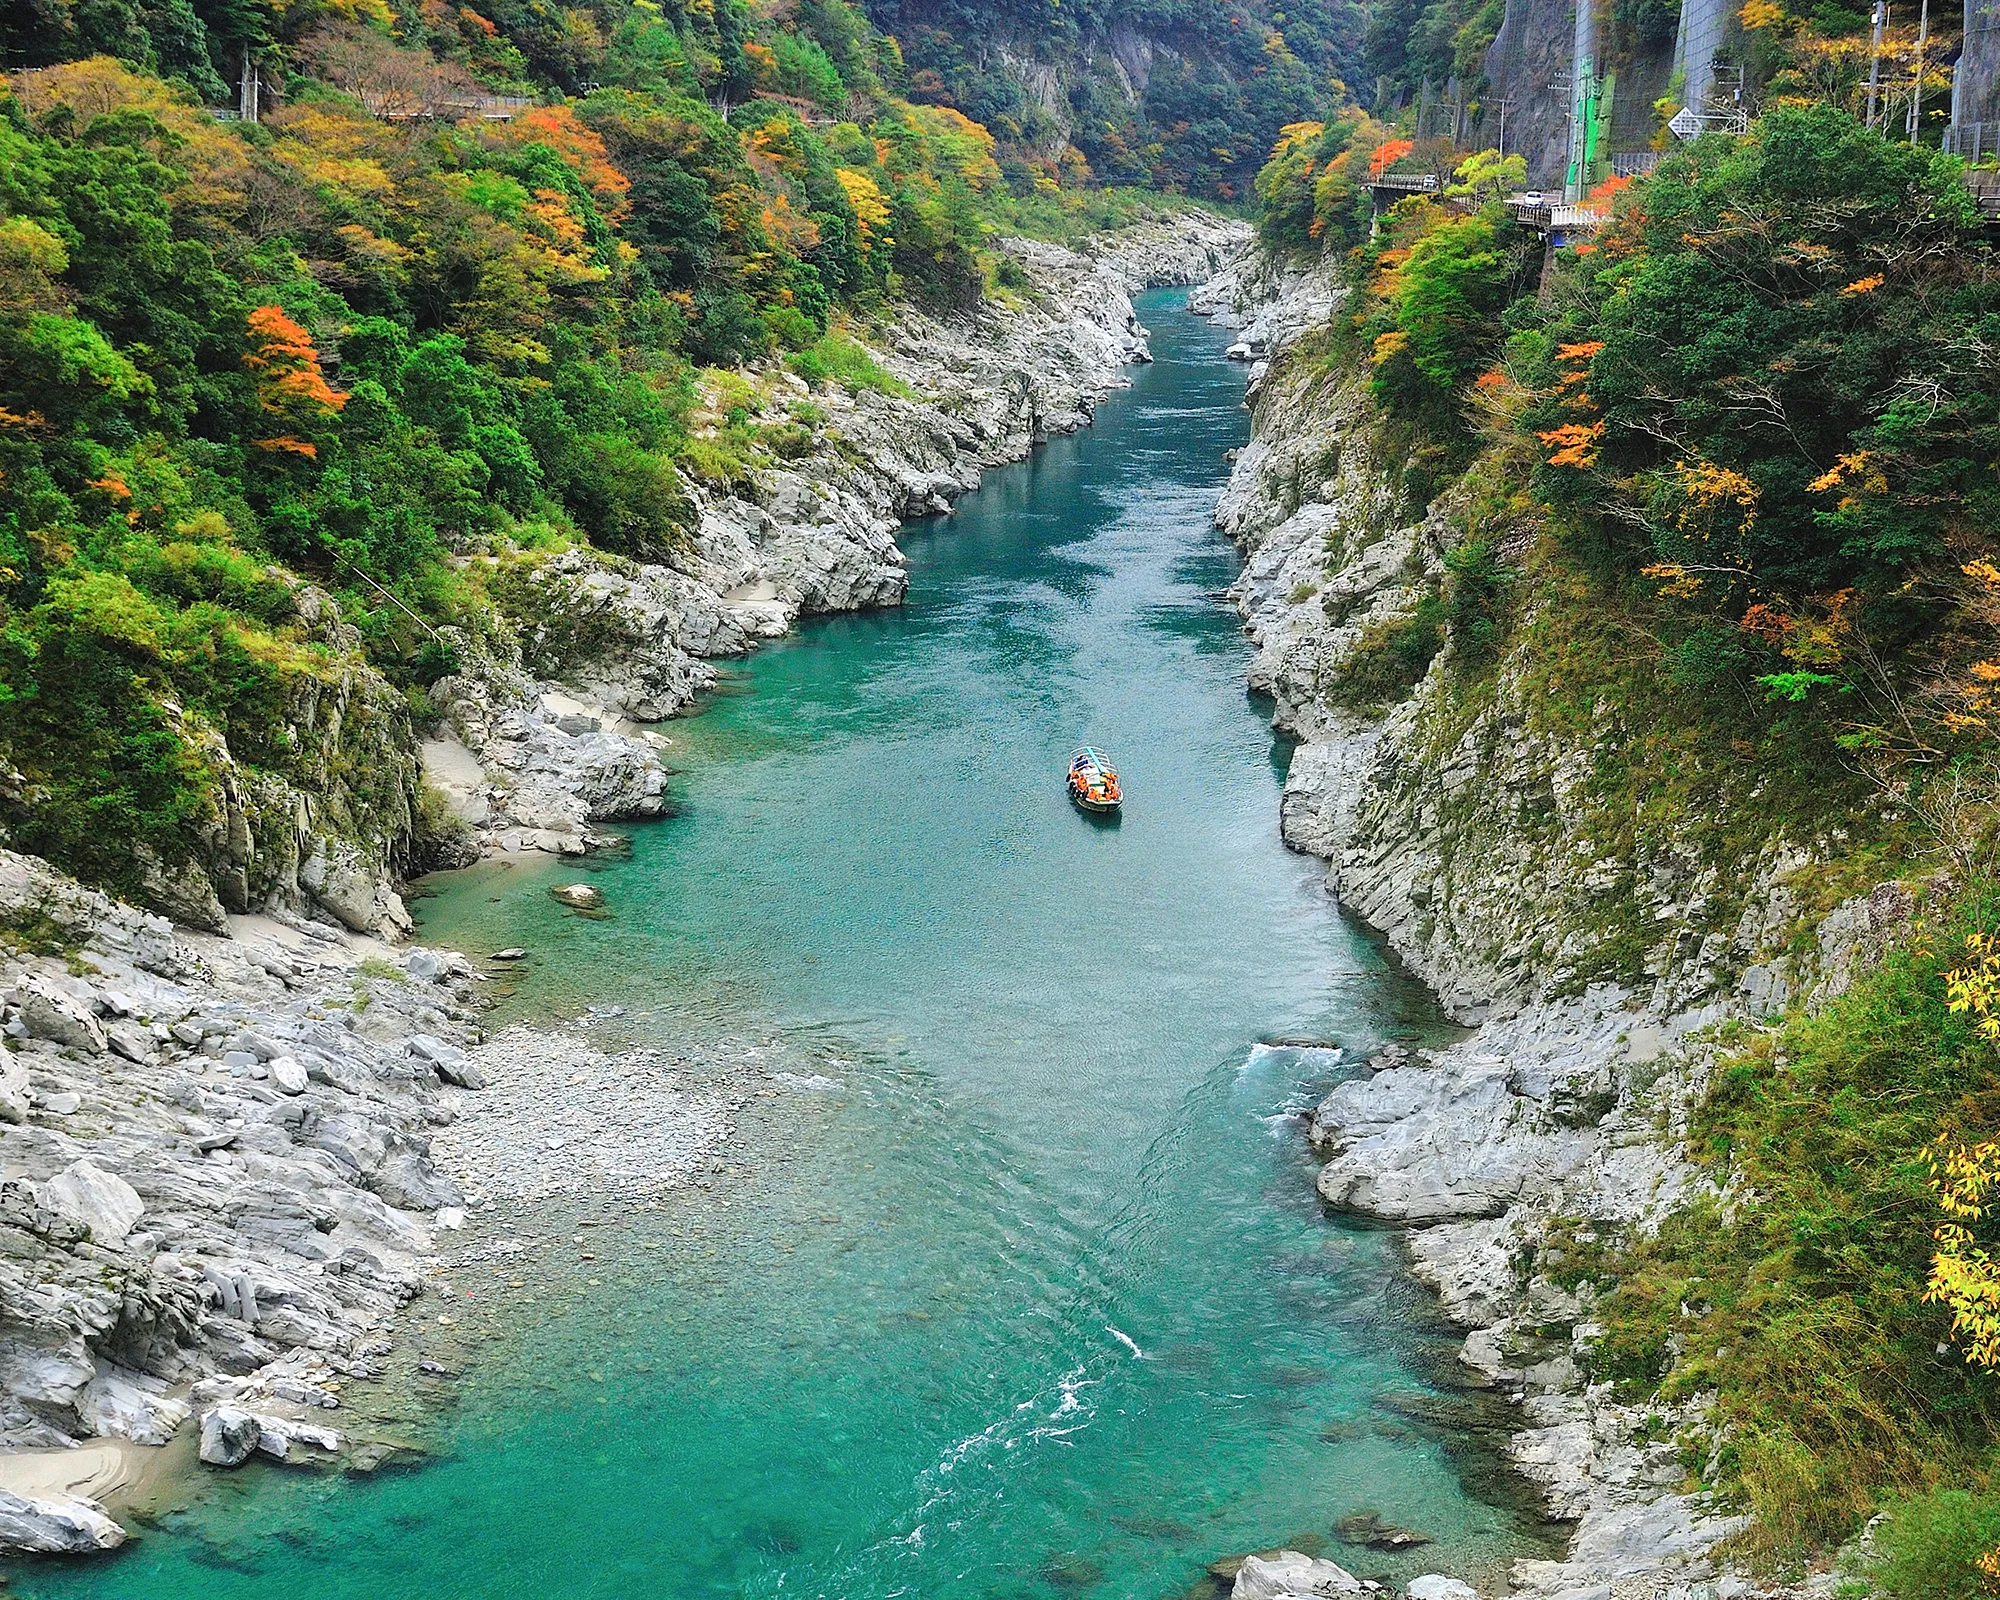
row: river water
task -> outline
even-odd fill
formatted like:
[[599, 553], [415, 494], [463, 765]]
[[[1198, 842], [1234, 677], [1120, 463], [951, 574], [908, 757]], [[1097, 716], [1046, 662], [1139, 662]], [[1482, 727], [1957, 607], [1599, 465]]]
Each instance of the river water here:
[[[435, 1465], [359, 1483], [250, 1467], [104, 1565], [16, 1574], [30, 1595], [261, 1597], [729, 1597], [1163, 1600], [1198, 1592], [1207, 1561], [1281, 1542], [1320, 1547], [1362, 1574], [1491, 1576], [1533, 1530], [1463, 1488], [1457, 1423], [1423, 1376], [1447, 1366], [1426, 1298], [1400, 1274], [1393, 1238], [1324, 1216], [1296, 1113], [1375, 1041], [1433, 1027], [1421, 999], [1333, 909], [1314, 863], [1284, 851], [1276, 826], [1285, 753], [1242, 684], [1249, 650], [1221, 596], [1238, 560], [1209, 524], [1228, 449], [1246, 437], [1241, 370], [1220, 359], [1226, 338], [1161, 294], [1142, 301], [1158, 360], [1101, 407], [1096, 426], [990, 478], [951, 518], [907, 532], [913, 583], [902, 611], [816, 621], [738, 667], [700, 714], [674, 725], [677, 815], [637, 831], [629, 858], [592, 866], [611, 916], [577, 918], [545, 895], [576, 863], [477, 867], [419, 904], [425, 939], [477, 951], [527, 944], [535, 959], [497, 1021], [623, 1007], [597, 1028], [609, 1040], [766, 1039], [791, 1074], [752, 1107], [715, 1188], [598, 1230], [591, 1273], [526, 1309], [461, 1380]], [[1118, 826], [1075, 814], [1059, 782], [1069, 749], [1087, 739], [1115, 756], [1129, 800]], [[1365, 1508], [1437, 1541], [1413, 1556], [1335, 1545], [1332, 1522]]]

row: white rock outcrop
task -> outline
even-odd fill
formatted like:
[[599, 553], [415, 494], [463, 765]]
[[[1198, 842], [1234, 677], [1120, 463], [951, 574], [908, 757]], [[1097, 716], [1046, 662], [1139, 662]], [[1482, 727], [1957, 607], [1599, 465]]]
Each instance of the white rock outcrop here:
[[256, 1453], [278, 1462], [289, 1462], [304, 1453], [336, 1454], [342, 1445], [339, 1433], [332, 1429], [294, 1418], [247, 1410], [237, 1406], [217, 1405], [203, 1414], [200, 1425], [199, 1459], [206, 1464], [226, 1468], [240, 1466]]
[[110, 1518], [96, 1502], [76, 1497], [26, 1497], [0, 1489], [0, 1548], [35, 1554], [60, 1555], [95, 1554], [118, 1548], [127, 1538], [126, 1531]]
[[1308, 1600], [1312, 1597], [1358, 1595], [1363, 1591], [1360, 1581], [1335, 1563], [1292, 1550], [1282, 1550], [1270, 1556], [1245, 1556], [1231, 1588], [1231, 1600]]
[[1477, 1592], [1470, 1584], [1444, 1575], [1428, 1574], [1413, 1579], [1404, 1587], [1408, 1600], [1477, 1600]]
[[[471, 1041], [472, 970], [461, 958], [413, 950], [389, 968], [383, 948], [322, 924], [251, 923], [240, 938], [188, 932], [73, 883], [35, 859], [0, 851], [0, 917], [55, 929], [68, 947], [63, 959], [0, 951], [7, 1077], [20, 1086], [21, 1115], [0, 1129], [0, 1447], [31, 1450], [104, 1435], [160, 1445], [187, 1419], [184, 1386], [213, 1372], [249, 1376], [306, 1351], [333, 1373], [366, 1375], [378, 1361], [382, 1327], [418, 1289], [434, 1211], [466, 1196], [431, 1160], [432, 1135], [450, 1116], [440, 1064]], [[79, 1018], [131, 1034], [129, 1050], [103, 1051]]]

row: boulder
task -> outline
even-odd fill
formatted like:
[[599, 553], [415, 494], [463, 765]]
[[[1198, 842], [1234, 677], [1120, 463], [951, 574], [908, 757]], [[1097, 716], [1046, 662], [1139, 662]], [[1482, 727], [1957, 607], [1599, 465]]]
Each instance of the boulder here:
[[315, 1451], [334, 1454], [340, 1450], [341, 1438], [337, 1431], [307, 1422], [259, 1414], [254, 1417], [260, 1426], [256, 1448], [258, 1452], [276, 1461], [285, 1462], [293, 1459], [297, 1447], [303, 1446]]
[[1314, 1558], [1294, 1550], [1282, 1550], [1269, 1557], [1247, 1556], [1237, 1573], [1230, 1600], [1282, 1600], [1286, 1597], [1316, 1597], [1360, 1594], [1361, 1582], [1335, 1563]]
[[123, 1543], [127, 1534], [96, 1502], [76, 1497], [31, 1498], [0, 1490], [0, 1549], [33, 1554], [84, 1554], [113, 1550]]
[[109, 1047], [106, 1033], [88, 1006], [45, 981], [34, 977], [24, 977], [17, 982], [13, 996], [23, 1024], [30, 1035], [93, 1054], [103, 1053]]
[[341, 1437], [335, 1430], [291, 1418], [251, 1411], [236, 1405], [218, 1404], [203, 1414], [201, 1425], [200, 1459], [207, 1464], [224, 1467], [240, 1466], [255, 1452], [280, 1462], [292, 1460], [299, 1446], [331, 1454], [339, 1452]]
[[476, 1090], [486, 1088], [486, 1082], [479, 1070], [467, 1061], [462, 1050], [430, 1035], [420, 1034], [411, 1037], [407, 1045], [411, 1053], [432, 1065], [438, 1076], [446, 1082], [464, 1088]]
[[561, 903], [574, 909], [585, 910], [600, 910], [605, 902], [602, 892], [588, 884], [577, 883], [555, 887], [549, 891], [552, 897]]
[[413, 1148], [391, 1149], [378, 1170], [364, 1180], [367, 1186], [389, 1204], [405, 1211], [430, 1212], [464, 1204], [465, 1194], [454, 1180], [436, 1171], [427, 1158]]
[[85, 1159], [74, 1163], [41, 1185], [41, 1200], [50, 1210], [88, 1227], [94, 1242], [107, 1248], [118, 1249], [145, 1210], [143, 1201], [128, 1182]]
[[142, 1065], [150, 1064], [156, 1059], [157, 1051], [152, 1035], [144, 1028], [129, 1022], [112, 1023], [105, 1030], [109, 1046], [113, 1052], [131, 1062]]
[[434, 1066], [438, 1076], [448, 1083], [469, 1090], [482, 1090], [488, 1086], [482, 1072], [468, 1061], [461, 1057], [455, 1060], [435, 1062]]
[[1460, 1580], [1437, 1574], [1428, 1574], [1412, 1579], [1405, 1588], [1409, 1600], [1479, 1600], [1473, 1587]]
[[280, 1091], [288, 1095], [297, 1095], [305, 1092], [309, 1084], [307, 1069], [294, 1058], [282, 1056], [269, 1063], [270, 1079]]
[[205, 1464], [223, 1467], [235, 1467], [243, 1464], [258, 1447], [264, 1420], [253, 1413], [233, 1406], [216, 1406], [202, 1415], [199, 1458]]

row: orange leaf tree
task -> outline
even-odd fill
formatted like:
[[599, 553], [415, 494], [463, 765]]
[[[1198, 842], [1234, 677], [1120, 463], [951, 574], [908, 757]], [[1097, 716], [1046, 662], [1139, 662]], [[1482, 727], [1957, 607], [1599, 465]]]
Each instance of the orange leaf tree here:
[[[310, 333], [278, 306], [255, 307], [246, 320], [249, 349], [242, 360], [255, 376], [260, 409], [302, 433], [338, 414], [348, 397], [332, 388], [324, 375], [319, 354]], [[316, 456], [316, 448], [310, 441], [282, 436], [254, 441], [262, 449]]]

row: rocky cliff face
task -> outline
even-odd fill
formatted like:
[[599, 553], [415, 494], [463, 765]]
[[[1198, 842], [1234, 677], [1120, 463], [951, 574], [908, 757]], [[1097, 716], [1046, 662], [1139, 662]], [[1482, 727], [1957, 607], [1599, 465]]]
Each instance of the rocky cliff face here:
[[443, 1083], [463, 1078], [471, 971], [462, 960], [416, 950], [392, 964], [381, 949], [368, 969], [340, 929], [323, 923], [263, 921], [234, 938], [186, 931], [73, 883], [34, 859], [0, 851], [0, 977], [7, 1037], [0, 1072], [0, 1450], [64, 1444], [95, 1436], [162, 1444], [189, 1414], [188, 1383], [222, 1374], [229, 1394], [275, 1404], [295, 1421], [332, 1400], [325, 1383], [378, 1370], [387, 1321], [416, 1291], [434, 1217], [464, 1203], [458, 1185], [430, 1162], [431, 1129], [452, 1117], [438, 1097]]
[[1121, 368], [1149, 357], [1130, 291], [1205, 280], [1248, 242], [1247, 226], [1203, 213], [1185, 213], [1106, 234], [1081, 253], [1021, 239], [1006, 243], [1029, 287], [956, 323], [909, 311], [871, 338], [871, 352], [904, 393], [835, 390], [806, 399], [805, 384], [782, 370], [762, 375], [758, 401], [774, 415], [812, 417], [788, 455], [754, 467], [728, 492], [690, 482], [700, 521], [692, 545], [669, 565], [639, 565], [579, 549], [533, 567], [510, 589], [517, 639], [512, 650], [465, 652], [478, 666], [434, 688], [444, 727], [425, 747], [426, 772], [487, 847], [580, 853], [594, 843], [592, 823], [657, 814], [663, 804], [662, 739], [649, 726], [673, 716], [714, 679], [710, 660], [738, 655], [789, 630], [802, 615], [899, 603], [908, 583], [895, 533], [908, 518], [942, 514], [992, 466], [1020, 459], [1045, 439], [1087, 426], [1097, 399], [1124, 383]]
[[[1546, 189], [1561, 186], [1568, 156], [1570, 106], [1568, 85], [1573, 68], [1576, 10], [1572, 0], [1507, 0], [1502, 24], [1485, 57], [1486, 91], [1478, 138], [1486, 146], [1498, 146], [1501, 134], [1499, 105], [1506, 103], [1505, 148], [1526, 158], [1529, 186]], [[1664, 32], [1653, 15], [1629, 18], [1620, 9], [1599, 4], [1596, 17], [1597, 71], [1617, 74], [1611, 108], [1611, 151], [1645, 150], [1659, 122], [1653, 104], [1667, 93], [1678, 66], [1671, 17]]]
[[[1583, 1377], [1592, 1332], [1587, 1304], [1530, 1266], [1551, 1226], [1644, 1225], [1695, 1181], [1673, 1144], [1707, 1068], [1706, 1027], [1840, 986], [1910, 912], [1908, 896], [1892, 887], [1835, 904], [1824, 867], [1841, 855], [1840, 836], [1790, 837], [1752, 784], [1719, 779], [1693, 820], [1640, 817], [1627, 774], [1638, 735], [1611, 701], [1558, 706], [1548, 684], [1556, 617], [1517, 618], [1497, 661], [1466, 671], [1448, 642], [1411, 683], [1367, 671], [1389, 640], [1412, 637], [1444, 588], [1446, 553], [1466, 543], [1470, 487], [1412, 508], [1354, 371], [1294, 348], [1252, 386], [1255, 429], [1216, 512], [1248, 560], [1233, 595], [1259, 648], [1251, 681], [1276, 699], [1276, 725], [1298, 739], [1283, 800], [1287, 842], [1328, 861], [1328, 889], [1375, 929], [1475, 1034], [1448, 1050], [1384, 1052], [1318, 1108], [1311, 1135], [1325, 1161], [1318, 1188], [1333, 1206], [1406, 1226], [1415, 1268], [1468, 1333], [1462, 1359], [1469, 1377], [1524, 1402], [1513, 1458], [1579, 1532], [1567, 1563], [1523, 1563], [1516, 1580], [1535, 1592], [1600, 1593], [1609, 1581], [1650, 1573], [1662, 1583], [1702, 1576], [1707, 1550], [1734, 1525], [1671, 1489], [1684, 1475], [1673, 1447]], [[1500, 528], [1488, 535], [1518, 558], [1534, 530]]]
[[354, 931], [406, 934], [411, 925], [393, 885], [412, 865], [419, 842], [420, 774], [408, 707], [402, 695], [362, 659], [359, 637], [324, 591], [299, 583], [291, 595], [304, 646], [320, 653], [314, 669], [287, 673], [268, 720], [236, 732], [233, 743], [218, 729], [167, 703], [168, 721], [208, 780], [209, 806], [194, 828], [189, 856], [171, 864], [140, 847], [142, 880], [150, 902], [186, 925], [218, 932], [227, 912], [317, 906]]

